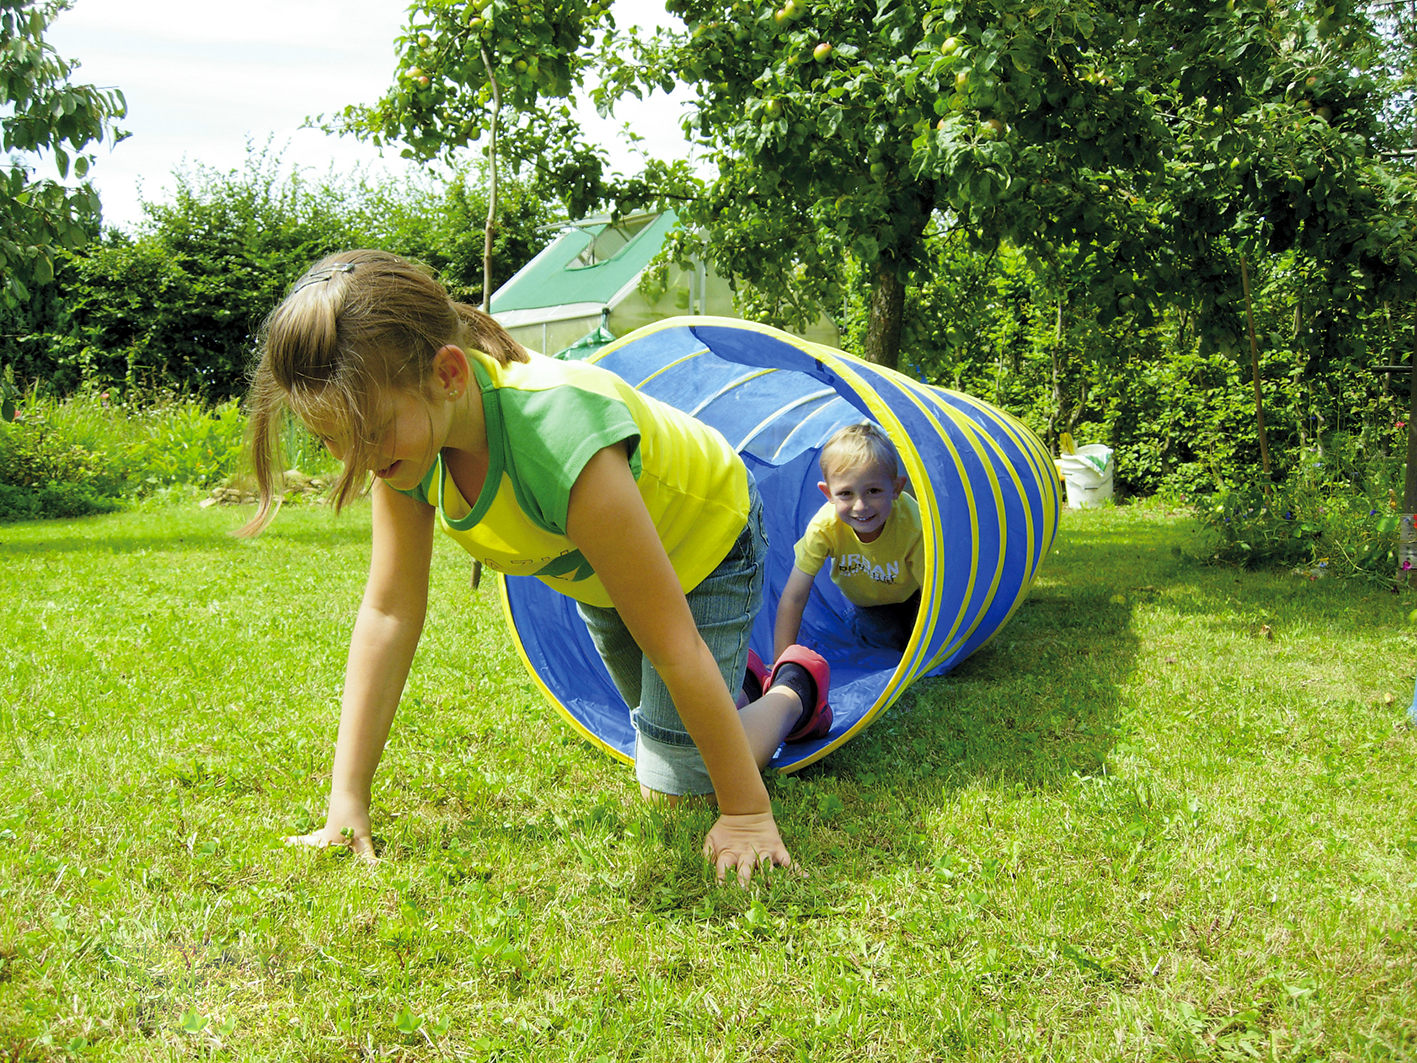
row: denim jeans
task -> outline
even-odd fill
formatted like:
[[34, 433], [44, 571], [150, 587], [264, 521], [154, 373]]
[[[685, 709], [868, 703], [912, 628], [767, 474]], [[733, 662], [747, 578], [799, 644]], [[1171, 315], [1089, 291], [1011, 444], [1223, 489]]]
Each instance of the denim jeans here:
[[[642, 785], [665, 794], [699, 794], [712, 792], [713, 787], [704, 764], [673, 703], [668, 690], [614, 609], [578, 604], [578, 609], [618, 691], [632, 709], [631, 716], [636, 732], [636, 776]], [[699, 632], [718, 664], [728, 691], [734, 695], [741, 688], [746, 668], [749, 635], [761, 605], [768, 542], [763, 528], [761, 499], [750, 472], [749, 477], [749, 515], [743, 531], [719, 566], [685, 596]]]
[[921, 603], [921, 594], [918, 590], [912, 597], [901, 603], [876, 606], [853, 606], [849, 624], [858, 641], [869, 647], [899, 651], [904, 651], [912, 634]]

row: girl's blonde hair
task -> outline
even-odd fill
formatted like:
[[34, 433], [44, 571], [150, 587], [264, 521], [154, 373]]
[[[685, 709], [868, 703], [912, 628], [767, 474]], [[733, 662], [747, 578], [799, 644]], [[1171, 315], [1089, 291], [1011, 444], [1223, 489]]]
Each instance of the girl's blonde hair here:
[[867, 467], [878, 467], [888, 470], [892, 478], [901, 475], [897, 450], [886, 433], [875, 423], [863, 422], [844, 427], [833, 434], [819, 451], [819, 462], [823, 478], [829, 481], [833, 475]]
[[425, 394], [434, 355], [446, 345], [482, 351], [503, 364], [528, 361], [528, 353], [491, 317], [468, 305], [454, 302], [429, 271], [396, 255], [376, 250], [354, 250], [331, 255], [317, 262], [292, 287], [263, 324], [258, 335], [259, 357], [248, 394], [249, 448], [260, 500], [257, 513], [237, 534], [248, 536], [259, 533], [273, 517], [283, 480], [282, 439], [291, 412], [305, 422], [339, 425], [345, 446], [342, 471], [332, 491], [337, 511], [366, 489], [370, 455], [390, 414], [391, 391]]

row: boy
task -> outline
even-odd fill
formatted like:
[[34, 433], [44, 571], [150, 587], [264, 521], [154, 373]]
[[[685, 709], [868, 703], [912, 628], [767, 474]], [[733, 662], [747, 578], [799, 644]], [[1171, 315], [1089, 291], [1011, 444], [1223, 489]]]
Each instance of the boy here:
[[903, 651], [909, 640], [919, 607], [923, 561], [922, 530], [918, 504], [910, 494], [902, 494], [906, 481], [900, 474], [896, 450], [882, 429], [870, 422], [840, 428], [821, 449], [819, 460], [824, 479], [818, 485], [828, 500], [811, 520], [803, 537], [796, 543], [794, 568], [779, 601], [774, 631], [774, 657], [796, 642], [814, 578], [828, 557], [832, 558], [831, 578], [854, 607], [851, 625], [859, 641], [874, 647]]

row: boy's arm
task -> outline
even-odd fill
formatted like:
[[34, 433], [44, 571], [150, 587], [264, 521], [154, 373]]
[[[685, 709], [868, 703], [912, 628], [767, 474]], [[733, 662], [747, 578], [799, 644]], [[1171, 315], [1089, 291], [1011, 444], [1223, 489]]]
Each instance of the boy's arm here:
[[702, 756], [722, 813], [705, 841], [704, 853], [715, 865], [720, 879], [731, 867], [745, 883], [755, 868], [772, 863], [788, 866], [792, 861], [777, 831], [765, 785], [730, 694], [714, 658], [699, 633], [683, 591], [638, 490], [621, 447], [611, 445], [593, 456], [579, 475], [571, 491], [566, 533], [596, 572], [625, 625], [664, 682], [686, 728]]
[[351, 637], [326, 822], [319, 831], [286, 841], [320, 847], [348, 843], [361, 857], [374, 858], [369, 810], [372, 783], [418, 643], [426, 612], [434, 524], [432, 507], [377, 482], [372, 492], [373, 529], [370, 573]]
[[814, 576], [794, 566], [780, 597], [774, 627], [774, 641], [773, 660], [777, 660], [786, 649], [797, 641], [803, 616], [814, 581]]

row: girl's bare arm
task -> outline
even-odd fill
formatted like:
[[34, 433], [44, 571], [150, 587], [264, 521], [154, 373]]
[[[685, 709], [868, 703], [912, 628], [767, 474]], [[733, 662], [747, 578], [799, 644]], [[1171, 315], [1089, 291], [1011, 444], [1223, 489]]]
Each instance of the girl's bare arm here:
[[434, 524], [432, 506], [392, 490], [380, 480], [372, 490], [373, 528], [370, 572], [351, 638], [326, 823], [320, 830], [288, 841], [317, 846], [348, 843], [363, 857], [373, 858], [369, 808], [372, 783], [417, 646], [426, 612]]
[[769, 797], [733, 702], [715, 660], [699, 634], [683, 592], [633, 478], [623, 448], [615, 445], [601, 450], [586, 464], [571, 491], [567, 533], [601, 580], [631, 634], [664, 681], [685, 726], [702, 755], [717, 796], [722, 817], [711, 832], [704, 848], [721, 875], [733, 867], [745, 881], [756, 867], [767, 861], [786, 866], [791, 860], [773, 822]]

